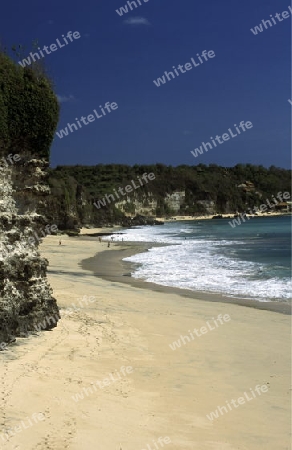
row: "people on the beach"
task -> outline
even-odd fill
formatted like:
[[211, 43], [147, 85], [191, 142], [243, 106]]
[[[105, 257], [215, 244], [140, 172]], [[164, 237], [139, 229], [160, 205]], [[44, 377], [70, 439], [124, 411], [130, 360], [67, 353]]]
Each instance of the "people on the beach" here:
[[108, 241], [108, 249], [110, 246], [110, 241]]
[[61, 243], [61, 240], [59, 240], [59, 245], [63, 245]]

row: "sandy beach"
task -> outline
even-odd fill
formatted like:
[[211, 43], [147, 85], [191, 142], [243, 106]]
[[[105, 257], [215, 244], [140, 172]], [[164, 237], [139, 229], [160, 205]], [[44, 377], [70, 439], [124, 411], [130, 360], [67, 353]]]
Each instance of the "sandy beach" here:
[[[237, 213], [233, 212], [234, 213], [225, 214], [227, 213], [219, 214], [215, 214], [191, 216], [180, 216], [173, 215], [171, 218], [167, 217], [156, 217], [156, 220], [159, 220], [164, 222], [183, 221], [191, 221], [212, 220], [215, 215], [215, 217], [219, 215], [224, 219], [228, 219], [226, 218], [232, 219], [237, 216]], [[274, 212], [276, 211], [262, 212], [258, 211], [255, 216], [247, 213], [246, 216], [251, 218], [254, 217], [267, 217], [282, 216], [291, 215], [291, 212]]]
[[[118, 248], [114, 243], [108, 250], [106, 242], [99, 243], [97, 238], [62, 236], [62, 245], [58, 246], [59, 236], [48, 236], [41, 245], [41, 252], [50, 262], [48, 277], [61, 311], [62, 318], [53, 330], [40, 332], [28, 338], [18, 339], [14, 345], [0, 353], [1, 365], [1, 424], [0, 447], [4, 450], [157, 450], [163, 449], [216, 450], [290, 450], [290, 316], [279, 311], [262, 310], [231, 303], [192, 298], [173, 290], [154, 289], [121, 282], [121, 275], [116, 264], [109, 264], [100, 252], [116, 253]], [[108, 273], [108, 280], [93, 274], [102, 270]], [[218, 417], [210, 418], [210, 412], [217, 412]], [[179, 340], [181, 344], [174, 349], [173, 342]], [[101, 256], [95, 260], [97, 252]]]

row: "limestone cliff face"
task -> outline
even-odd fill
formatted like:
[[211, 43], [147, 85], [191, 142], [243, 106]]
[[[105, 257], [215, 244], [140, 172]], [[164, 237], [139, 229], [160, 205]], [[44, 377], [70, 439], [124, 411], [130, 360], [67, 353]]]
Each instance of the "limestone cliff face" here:
[[[158, 202], [150, 192], [148, 195], [140, 196], [139, 199], [134, 196], [125, 198], [127, 199], [115, 203], [116, 207], [123, 212], [129, 215], [134, 215], [134, 214], [150, 216], [155, 216]], [[186, 194], [185, 190], [181, 191], [176, 191], [171, 194], [166, 193], [163, 199], [163, 203], [168, 207], [172, 214], [180, 214], [182, 205], [185, 203]], [[196, 203], [203, 206], [206, 214], [216, 214], [216, 202], [212, 200], [196, 200]], [[186, 214], [187, 212], [188, 206], [186, 209]]]
[[114, 206], [127, 215], [139, 215], [154, 216], [156, 215], [157, 201], [151, 194], [145, 195], [139, 198], [133, 194], [131, 197], [129, 196], [125, 199], [119, 202], [116, 202]]
[[46, 234], [45, 227], [49, 223], [44, 215], [46, 204], [46, 196], [50, 193], [46, 180], [46, 169], [49, 161], [43, 159], [39, 160], [35, 159], [29, 154], [22, 154], [21, 160], [0, 168], [0, 343], [9, 342], [19, 336], [25, 336], [37, 329], [49, 329], [56, 325], [59, 317], [59, 311], [46, 277], [48, 261], [41, 257], [38, 251], [39, 242], [36, 235], [40, 237]]
[[169, 208], [174, 212], [172, 213], [179, 213], [181, 205], [184, 203], [185, 199], [185, 191], [176, 191], [171, 194], [167, 194], [165, 200], [165, 202]]
[[203, 206], [206, 213], [207, 214], [211, 215], [216, 214], [216, 202], [212, 200], [198, 200], [197, 203]]

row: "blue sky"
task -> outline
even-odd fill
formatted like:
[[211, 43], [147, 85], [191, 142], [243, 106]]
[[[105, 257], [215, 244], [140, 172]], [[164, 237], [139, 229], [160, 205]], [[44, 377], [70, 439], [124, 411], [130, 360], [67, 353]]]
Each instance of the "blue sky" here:
[[[289, 0], [198, 0], [150, 0], [121, 17], [114, 11], [126, 4], [126, 0], [51, 0], [47, 2], [32, 0], [10, 2], [3, 0], [0, 20], [2, 41], [7, 45], [24, 44], [27, 48], [24, 57], [31, 51], [31, 42], [37, 38], [41, 47], [54, 43], [69, 31], [79, 31], [81, 38], [45, 57], [44, 61], [55, 84], [55, 91], [62, 98], [59, 130], [82, 116], [87, 116], [107, 102], [117, 102], [117, 110], [62, 139], [55, 137], [51, 152], [51, 165], [97, 164], [101, 163], [150, 164], [159, 162], [172, 165], [210, 163], [227, 166], [243, 163], [261, 164], [267, 166], [290, 167], [291, 129], [291, 106], [288, 100], [291, 96], [291, 17], [255, 36], [250, 30], [265, 19], [288, 10]], [[217, 134], [221, 135], [243, 120], [253, 122], [253, 128], [196, 158], [189, 152]], [[204, 50], [214, 50], [216, 57], [157, 88], [152, 81], [179, 64], [183, 65]]]

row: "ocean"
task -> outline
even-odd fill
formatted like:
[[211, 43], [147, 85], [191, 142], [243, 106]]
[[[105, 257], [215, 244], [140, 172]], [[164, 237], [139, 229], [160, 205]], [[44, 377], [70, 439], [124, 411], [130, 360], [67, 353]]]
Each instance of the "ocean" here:
[[256, 217], [234, 228], [227, 224], [231, 219], [219, 219], [195, 221], [178, 221], [166, 223], [162, 226], [145, 226], [137, 227], [127, 230], [121, 235], [115, 235], [115, 240], [131, 241], [167, 244], [163, 246], [151, 248], [145, 252], [124, 259], [138, 264], [131, 276], [161, 285], [181, 288], [210, 293], [217, 293], [237, 298], [256, 299], [263, 302], [268, 301], [289, 302], [291, 298], [292, 287], [291, 274], [291, 216], [274, 216], [272, 217]]

